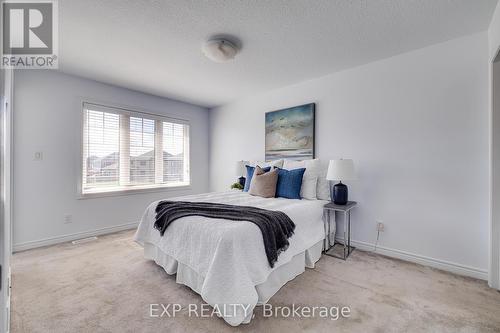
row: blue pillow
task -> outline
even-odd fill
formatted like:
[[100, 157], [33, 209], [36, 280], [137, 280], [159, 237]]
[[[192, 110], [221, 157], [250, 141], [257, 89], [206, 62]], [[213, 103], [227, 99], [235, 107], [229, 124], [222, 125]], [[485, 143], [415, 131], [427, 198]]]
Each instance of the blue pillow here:
[[[248, 192], [249, 191], [250, 183], [252, 179], [254, 173], [255, 167], [254, 167], [247, 165], [246, 164], [247, 176], [245, 182], [244, 188], [243, 190], [244, 192]], [[262, 169], [265, 172], [269, 172], [271, 169], [271, 167], [266, 167]]]
[[276, 197], [280, 197], [292, 199], [301, 199], [300, 192], [302, 183], [303, 175], [306, 169], [304, 168], [289, 170], [278, 168], [278, 178], [276, 192]]

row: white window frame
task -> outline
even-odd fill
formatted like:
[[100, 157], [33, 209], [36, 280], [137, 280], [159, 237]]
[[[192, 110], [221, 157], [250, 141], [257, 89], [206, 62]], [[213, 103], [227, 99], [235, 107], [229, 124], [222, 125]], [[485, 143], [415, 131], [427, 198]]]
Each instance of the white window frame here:
[[[78, 158], [79, 171], [77, 187], [77, 199], [83, 199], [100, 197], [117, 196], [155, 192], [161, 192], [185, 190], [191, 189], [192, 181], [191, 171], [192, 167], [191, 148], [191, 138], [192, 132], [189, 120], [174, 117], [150, 111], [138, 110], [132, 107], [118, 105], [110, 103], [104, 103], [85, 99], [81, 101], [80, 110], [81, 114], [80, 121], [80, 150]], [[188, 140], [186, 148], [188, 156], [188, 180], [187, 184], [158, 184], [135, 186], [127, 187], [121, 186], [100, 191], [84, 192], [83, 183], [85, 169], [83, 161], [85, 145], [84, 129], [86, 117], [86, 110], [88, 105], [92, 105], [92, 110], [117, 114], [126, 114], [130, 117], [137, 117], [151, 119], [160, 122], [168, 122], [187, 125], [188, 133]], [[155, 130], [155, 157], [158, 157], [158, 149], [163, 144], [162, 140], [158, 142], [160, 132]], [[159, 177], [158, 171], [155, 167], [155, 177]], [[155, 158], [155, 166], [157, 162], [157, 158]]]

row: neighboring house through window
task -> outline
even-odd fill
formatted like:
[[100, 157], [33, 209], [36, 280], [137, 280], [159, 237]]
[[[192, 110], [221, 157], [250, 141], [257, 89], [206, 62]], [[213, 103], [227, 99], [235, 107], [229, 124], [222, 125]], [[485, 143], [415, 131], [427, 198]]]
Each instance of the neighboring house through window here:
[[190, 185], [189, 158], [189, 125], [187, 121], [90, 103], [83, 103], [83, 139], [82, 150], [83, 154], [81, 194], [113, 192], [129, 190], [184, 186]]

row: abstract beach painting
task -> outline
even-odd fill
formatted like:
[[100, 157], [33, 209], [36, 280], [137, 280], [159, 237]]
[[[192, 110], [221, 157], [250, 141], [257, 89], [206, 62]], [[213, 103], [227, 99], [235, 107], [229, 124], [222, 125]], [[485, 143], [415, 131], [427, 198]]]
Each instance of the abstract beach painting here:
[[286, 159], [300, 160], [309, 159], [313, 159], [315, 154], [314, 149], [315, 107], [315, 103], [308, 104], [266, 113], [265, 118], [265, 156], [266, 160]]

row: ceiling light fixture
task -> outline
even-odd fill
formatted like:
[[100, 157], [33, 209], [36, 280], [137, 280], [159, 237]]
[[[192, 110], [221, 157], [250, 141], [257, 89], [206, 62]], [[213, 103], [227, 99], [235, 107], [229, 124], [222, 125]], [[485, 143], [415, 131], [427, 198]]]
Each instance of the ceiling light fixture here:
[[211, 60], [218, 63], [222, 63], [231, 60], [235, 57], [239, 50], [239, 48], [236, 43], [234, 43], [224, 38], [213, 38], [206, 41], [202, 47], [202, 51], [205, 56]]

